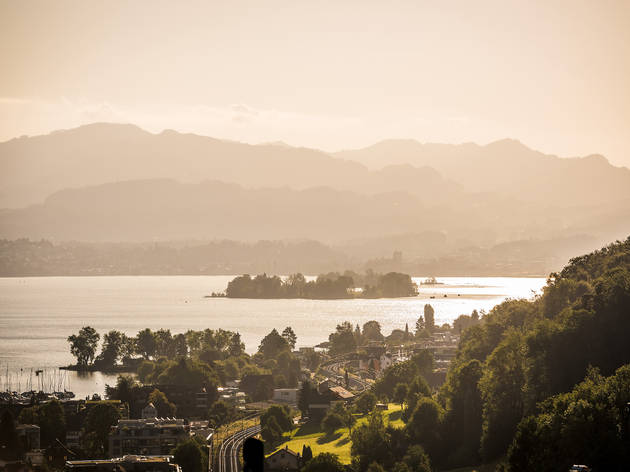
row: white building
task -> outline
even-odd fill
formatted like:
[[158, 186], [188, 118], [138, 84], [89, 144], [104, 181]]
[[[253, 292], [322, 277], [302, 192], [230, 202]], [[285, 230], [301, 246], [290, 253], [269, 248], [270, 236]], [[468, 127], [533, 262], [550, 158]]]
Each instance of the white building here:
[[274, 401], [290, 403], [297, 403], [298, 389], [294, 388], [281, 388], [277, 389], [274, 389], [273, 396]]

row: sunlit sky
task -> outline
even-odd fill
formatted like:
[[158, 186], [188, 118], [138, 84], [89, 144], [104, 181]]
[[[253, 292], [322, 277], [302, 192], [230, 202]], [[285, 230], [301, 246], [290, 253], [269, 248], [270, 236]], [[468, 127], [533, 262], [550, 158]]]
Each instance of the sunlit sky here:
[[296, 1], [87, 1], [0, 1], [0, 141], [98, 121], [130, 122], [155, 132], [167, 128], [253, 143], [282, 140], [288, 143], [331, 150], [365, 146], [386, 138], [414, 138], [424, 142], [488, 142], [510, 136], [540, 151], [566, 156], [602, 153], [614, 164], [630, 166], [630, 1], [484, 1]]

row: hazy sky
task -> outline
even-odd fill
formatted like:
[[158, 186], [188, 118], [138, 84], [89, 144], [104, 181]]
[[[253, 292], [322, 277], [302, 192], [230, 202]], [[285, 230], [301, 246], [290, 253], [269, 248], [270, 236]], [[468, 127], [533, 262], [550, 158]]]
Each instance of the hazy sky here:
[[168, 128], [255, 143], [278, 140], [330, 150], [368, 145], [384, 138], [409, 137], [423, 141], [484, 143], [509, 136], [541, 151], [563, 155], [605, 154], [614, 164], [630, 166], [630, 1], [478, 1], [295, 1], [112, 1], [0, 1], [0, 140], [98, 121], [132, 122], [155, 132]]

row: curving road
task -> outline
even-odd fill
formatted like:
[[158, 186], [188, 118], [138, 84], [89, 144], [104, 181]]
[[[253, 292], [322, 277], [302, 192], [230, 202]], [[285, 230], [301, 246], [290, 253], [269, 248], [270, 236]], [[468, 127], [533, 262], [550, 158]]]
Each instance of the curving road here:
[[240, 472], [241, 468], [240, 469], [239, 451], [241, 450], [243, 443], [246, 439], [259, 433], [261, 429], [261, 425], [256, 425], [238, 432], [224, 440], [221, 444], [218, 456], [218, 472]]

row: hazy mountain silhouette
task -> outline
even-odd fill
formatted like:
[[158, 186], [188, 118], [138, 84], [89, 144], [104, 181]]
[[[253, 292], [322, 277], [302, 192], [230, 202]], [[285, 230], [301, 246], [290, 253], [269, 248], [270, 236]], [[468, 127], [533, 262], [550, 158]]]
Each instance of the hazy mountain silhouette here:
[[630, 197], [630, 170], [624, 167], [613, 167], [603, 156], [595, 155], [579, 158], [561, 158], [532, 150], [516, 140], [505, 139], [482, 146], [472, 143], [457, 145], [423, 143], [413, 140], [386, 140], [364, 149], [343, 151], [333, 154], [338, 157], [363, 163], [374, 169], [394, 164], [406, 164], [432, 167], [445, 177], [459, 183], [467, 191], [477, 192], [481, 191], [494, 192], [530, 201], [548, 201], [558, 205], [576, 205], [611, 202]]
[[[443, 231], [449, 238], [479, 245], [528, 238], [563, 238], [582, 233], [614, 239], [630, 232], [630, 170], [611, 166], [603, 157], [563, 159], [533, 151], [517, 141], [505, 140], [483, 146], [472, 144], [455, 145], [423, 144], [408, 140], [385, 141], [365, 149], [329, 154], [311, 149], [290, 147], [283, 143], [252, 145], [169, 131], [153, 135], [133, 125], [94, 124], [41, 136], [19, 138], [0, 144], [0, 217], [0, 236], [96, 241], [138, 241], [228, 238], [246, 241], [262, 239], [306, 238], [333, 241]], [[430, 244], [429, 236], [414, 244]]]
[[88, 241], [121, 241], [208, 240], [222, 238], [250, 241], [264, 239], [309, 238], [326, 242], [431, 231], [442, 231], [473, 243], [502, 241], [531, 237], [545, 238], [585, 233], [626, 232], [630, 220], [630, 204], [620, 209], [597, 206], [559, 210], [555, 207], [544, 208], [510, 199], [496, 199], [471, 195], [468, 202], [457, 205], [425, 205], [419, 198], [404, 192], [392, 192], [368, 195], [324, 187], [315, 187], [303, 190], [280, 188], [247, 189], [236, 184], [208, 181], [197, 184], [183, 183], [165, 179], [120, 182], [59, 191], [48, 198], [45, 203], [21, 209], [0, 210], [0, 237], [12, 239], [22, 237]]
[[43, 136], [17, 138], [0, 144], [0, 208], [18, 207], [41, 202], [52, 193], [66, 188], [137, 179], [171, 178], [184, 182], [199, 182], [205, 180], [217, 180], [236, 183], [249, 187], [274, 187], [289, 186], [297, 190], [317, 186], [329, 186], [342, 190], [369, 193], [389, 191], [406, 191], [422, 198], [429, 196], [433, 200], [451, 199], [457, 195], [458, 185], [448, 182], [432, 169], [394, 166], [382, 171], [371, 172], [362, 164], [332, 157], [318, 150], [290, 147], [285, 144], [252, 145], [169, 131], [153, 134], [132, 125], [96, 123], [69, 130], [59, 131]]

